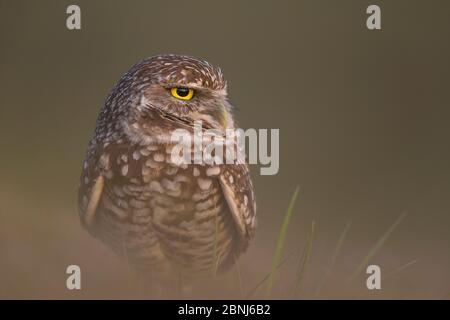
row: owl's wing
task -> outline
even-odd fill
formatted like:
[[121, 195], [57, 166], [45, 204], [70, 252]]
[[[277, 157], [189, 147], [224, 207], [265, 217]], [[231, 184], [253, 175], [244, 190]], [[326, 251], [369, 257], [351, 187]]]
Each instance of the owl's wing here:
[[96, 211], [103, 193], [104, 187], [104, 176], [98, 176], [94, 183], [92, 188], [89, 193], [88, 200], [87, 204], [83, 211], [82, 220], [83, 224], [88, 227], [91, 227], [93, 223], [95, 217]]
[[253, 237], [256, 226], [256, 205], [253, 188], [247, 164], [237, 164], [235, 165], [223, 165], [221, 174], [219, 177], [221, 187], [229, 208], [238, 230], [244, 241], [244, 247], [246, 247], [248, 241]]
[[83, 168], [80, 180], [80, 184], [78, 192], [78, 205], [81, 223], [85, 228], [90, 229], [93, 225], [97, 209], [99, 207], [100, 201], [104, 192], [105, 183], [105, 179], [102, 175], [97, 165], [98, 161], [98, 157], [94, 153], [87, 156], [85, 162], [84, 160]]
[[[92, 231], [96, 217], [96, 212], [102, 208], [102, 199], [111, 192], [111, 184], [121, 184], [120, 176], [116, 175], [112, 178], [112, 172], [120, 172], [121, 168], [120, 163], [117, 158], [128, 154], [130, 150], [128, 146], [122, 143], [114, 143], [104, 147], [93, 148], [87, 155], [83, 165], [83, 170], [81, 176], [78, 199], [80, 218], [83, 226]], [[129, 172], [135, 171], [130, 164]], [[108, 175], [110, 175], [108, 180]]]

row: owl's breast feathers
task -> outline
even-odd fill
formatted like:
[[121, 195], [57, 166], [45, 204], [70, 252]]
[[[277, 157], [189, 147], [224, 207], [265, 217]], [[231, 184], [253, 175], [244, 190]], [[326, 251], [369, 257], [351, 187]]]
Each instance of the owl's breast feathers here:
[[137, 269], [154, 271], [175, 268], [191, 275], [207, 271], [216, 266], [223, 270], [232, 265], [237, 256], [246, 249], [256, 227], [256, 208], [252, 184], [247, 164], [225, 165], [200, 165], [174, 164], [171, 160], [172, 145], [150, 145], [144, 146], [133, 144], [125, 139], [120, 139], [115, 142], [96, 146], [88, 153], [84, 163], [79, 192], [79, 205], [81, 222], [91, 234], [99, 238], [110, 246], [119, 254], [127, 258]]

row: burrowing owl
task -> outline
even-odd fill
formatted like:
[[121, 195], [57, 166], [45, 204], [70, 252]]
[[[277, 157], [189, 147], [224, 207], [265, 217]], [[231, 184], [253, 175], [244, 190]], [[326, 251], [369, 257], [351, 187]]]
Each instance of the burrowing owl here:
[[211, 128], [222, 132], [236, 127], [227, 97], [227, 87], [221, 70], [207, 62], [192, 57], [176, 55], [160, 55], [143, 60], [135, 65], [122, 77], [109, 94], [97, 120], [95, 133], [89, 145], [83, 167], [79, 192], [79, 205], [82, 224], [94, 236], [102, 240], [137, 269], [145, 273], [156, 275], [174, 271], [187, 276], [199, 275], [214, 269], [223, 270], [232, 265], [236, 257], [245, 250], [254, 233], [256, 222], [256, 207], [252, 183], [246, 163], [228, 164], [196, 164], [174, 163], [170, 155], [174, 144], [170, 138], [173, 131], [180, 128], [192, 131], [194, 122], [201, 119], [204, 128]]

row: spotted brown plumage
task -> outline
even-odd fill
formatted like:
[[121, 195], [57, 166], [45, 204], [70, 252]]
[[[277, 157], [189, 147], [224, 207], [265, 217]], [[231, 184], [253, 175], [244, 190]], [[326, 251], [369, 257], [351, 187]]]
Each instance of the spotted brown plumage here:
[[[145, 59], [131, 68], [112, 89], [98, 117], [94, 135], [89, 144], [83, 167], [79, 192], [80, 217], [83, 225], [95, 237], [99, 238], [137, 269], [150, 274], [161, 275], [177, 272], [187, 276], [194, 276], [207, 273], [214, 268], [225, 271], [247, 247], [256, 227], [256, 205], [248, 168], [245, 163], [231, 164], [192, 164], [174, 163], [171, 158], [173, 144], [170, 138], [173, 131], [181, 128], [193, 132], [194, 121], [201, 120], [204, 128], [216, 129], [220, 132], [235, 128], [231, 107], [227, 99], [226, 83], [221, 70], [206, 62], [191, 57], [175, 55], [162, 55]], [[183, 87], [195, 90], [195, 96], [187, 102], [169, 95], [172, 87]]]

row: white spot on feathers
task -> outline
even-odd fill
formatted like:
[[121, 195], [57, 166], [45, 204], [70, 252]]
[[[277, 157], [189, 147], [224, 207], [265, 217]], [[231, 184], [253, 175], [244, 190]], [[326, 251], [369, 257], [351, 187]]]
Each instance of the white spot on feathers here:
[[203, 190], [207, 190], [211, 187], [212, 181], [213, 180], [208, 179], [198, 178], [197, 180], [199, 187]]
[[207, 176], [212, 176], [219, 175], [220, 173], [220, 167], [209, 167], [211, 168], [207, 168], [206, 172]]

